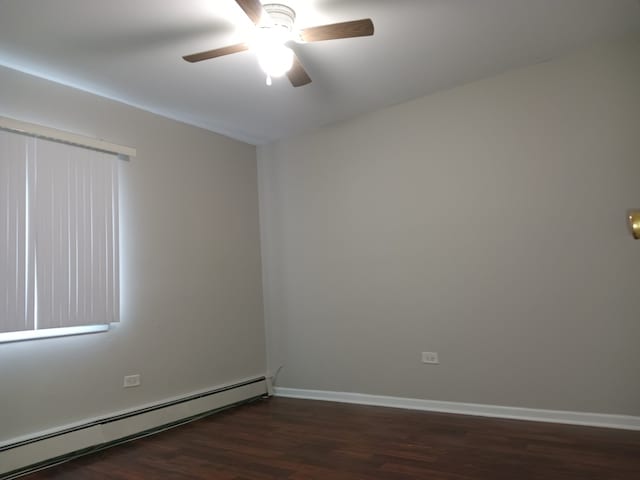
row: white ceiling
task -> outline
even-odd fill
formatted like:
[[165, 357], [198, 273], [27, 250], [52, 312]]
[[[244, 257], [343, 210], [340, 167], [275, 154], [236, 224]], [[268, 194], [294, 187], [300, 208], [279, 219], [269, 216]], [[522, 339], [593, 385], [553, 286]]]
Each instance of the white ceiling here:
[[375, 25], [375, 36], [300, 45], [295, 50], [314, 83], [294, 89], [285, 77], [268, 87], [251, 51], [189, 65], [180, 56], [243, 41], [252, 24], [233, 0], [0, 0], [0, 64], [83, 89], [257, 145], [498, 73], [510, 69], [551, 59], [592, 43], [612, 39], [640, 29], [640, 1], [631, 0], [278, 0], [296, 9], [299, 27], [371, 17]]

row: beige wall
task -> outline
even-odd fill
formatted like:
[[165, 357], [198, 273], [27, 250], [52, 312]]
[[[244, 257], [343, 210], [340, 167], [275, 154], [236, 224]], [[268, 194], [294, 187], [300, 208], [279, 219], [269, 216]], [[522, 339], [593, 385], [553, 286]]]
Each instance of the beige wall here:
[[[0, 67], [0, 114], [137, 147], [138, 157], [121, 165], [121, 213], [122, 307], [121, 324], [108, 333], [0, 345], [0, 441], [96, 416], [265, 373], [264, 325], [263, 320], [255, 147], [98, 97]], [[142, 387], [123, 390], [123, 375], [141, 373]]]
[[[626, 210], [640, 205], [640, 40], [633, 40], [593, 49], [572, 57], [508, 73], [414, 101], [258, 149], [264, 281], [269, 363], [272, 370], [284, 363], [278, 386], [515, 406], [639, 415], [640, 407], [640, 242], [633, 240], [625, 225]], [[420, 351], [439, 352], [440, 366], [421, 365]]]

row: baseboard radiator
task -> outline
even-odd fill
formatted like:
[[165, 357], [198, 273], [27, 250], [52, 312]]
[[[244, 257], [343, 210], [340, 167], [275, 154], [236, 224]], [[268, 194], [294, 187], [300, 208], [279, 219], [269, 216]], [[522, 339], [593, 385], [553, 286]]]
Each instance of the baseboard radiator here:
[[200, 392], [108, 417], [96, 419], [83, 424], [76, 425], [11, 443], [0, 445], [0, 480], [8, 480], [93, 452], [168, 429], [231, 407], [266, 396], [268, 392], [266, 377], [259, 377], [238, 383]]

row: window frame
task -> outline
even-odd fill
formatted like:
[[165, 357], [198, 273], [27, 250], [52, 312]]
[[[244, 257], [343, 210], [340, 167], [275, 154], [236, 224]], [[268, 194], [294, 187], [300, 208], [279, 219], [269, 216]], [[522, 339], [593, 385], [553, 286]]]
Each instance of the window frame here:
[[[134, 148], [128, 147], [81, 135], [4, 117], [0, 117], [0, 130], [12, 133], [49, 141], [55, 142], [117, 156], [119, 159], [126, 160], [136, 156], [137, 152]], [[95, 324], [87, 324], [38, 329], [35, 323], [33, 329], [4, 332], [0, 331], [0, 343], [5, 343], [48, 338], [64, 336], [87, 334], [108, 331], [113, 322]], [[119, 235], [114, 235], [113, 241], [116, 254], [114, 269], [116, 273], [115, 281], [118, 286], [120, 282], [119, 273], [119, 259], [117, 255], [119, 248]], [[116, 184], [115, 193], [111, 192], [112, 197], [115, 204], [116, 220], [119, 207], [118, 189]], [[119, 305], [115, 305], [117, 319], [119, 322]], [[117, 181], [119, 166], [116, 166], [115, 175]], [[29, 207], [27, 207], [26, 216], [29, 217]], [[116, 294], [116, 299], [119, 304], [119, 294]], [[29, 251], [25, 255], [29, 255]]]

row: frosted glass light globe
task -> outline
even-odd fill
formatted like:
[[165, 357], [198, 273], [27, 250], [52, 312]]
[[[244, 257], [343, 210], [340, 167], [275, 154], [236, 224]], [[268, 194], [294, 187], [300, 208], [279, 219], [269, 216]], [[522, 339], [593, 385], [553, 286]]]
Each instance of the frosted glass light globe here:
[[281, 44], [272, 44], [258, 49], [257, 53], [259, 65], [266, 74], [272, 77], [279, 77], [283, 75], [292, 68], [294, 52], [289, 48]]

